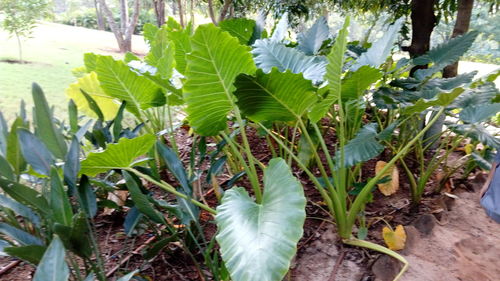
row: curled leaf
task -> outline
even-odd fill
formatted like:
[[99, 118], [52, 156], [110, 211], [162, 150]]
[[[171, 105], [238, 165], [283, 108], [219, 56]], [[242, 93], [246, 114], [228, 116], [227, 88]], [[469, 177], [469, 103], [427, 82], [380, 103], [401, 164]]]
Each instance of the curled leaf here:
[[406, 240], [406, 234], [403, 226], [402, 225], [398, 225], [395, 229], [396, 230], [393, 230], [388, 227], [384, 227], [382, 231], [384, 241], [390, 250], [400, 250], [404, 249]]
[[[398, 170], [396, 166], [393, 166], [388, 170], [384, 173], [383, 177], [389, 176], [391, 180], [383, 183], [380, 183], [377, 185], [380, 192], [386, 196], [389, 196], [395, 193], [396, 193], [399, 188], [399, 174]], [[383, 161], [377, 161], [376, 166], [376, 174], [380, 174], [378, 173], [384, 168], [387, 163]]]

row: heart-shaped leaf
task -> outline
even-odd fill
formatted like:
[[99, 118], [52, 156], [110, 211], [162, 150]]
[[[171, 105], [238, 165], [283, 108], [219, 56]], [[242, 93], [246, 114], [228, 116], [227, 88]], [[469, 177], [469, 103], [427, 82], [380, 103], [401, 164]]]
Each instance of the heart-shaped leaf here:
[[306, 201], [301, 183], [293, 175], [283, 159], [279, 158], [270, 161], [264, 172], [264, 192], [262, 201], [259, 205], [252, 200], [244, 188], [238, 187], [226, 191], [221, 204], [217, 209], [216, 221], [219, 229], [219, 233], [216, 238], [220, 246], [220, 250], [226, 266], [231, 276], [233, 281], [277, 281], [282, 280], [290, 265], [291, 260], [296, 252], [296, 246], [303, 233], [303, 226], [305, 219], [305, 209]]

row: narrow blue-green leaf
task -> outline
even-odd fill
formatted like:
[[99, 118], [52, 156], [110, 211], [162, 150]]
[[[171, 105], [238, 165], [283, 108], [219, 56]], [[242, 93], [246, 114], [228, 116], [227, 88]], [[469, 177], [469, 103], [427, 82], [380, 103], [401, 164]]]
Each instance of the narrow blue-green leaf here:
[[33, 278], [33, 281], [67, 281], [69, 278], [69, 269], [66, 263], [65, 258], [65, 249], [59, 237], [55, 236], [47, 249], [44, 254], [38, 266]]
[[67, 193], [65, 190], [56, 168], [52, 168], [50, 175], [51, 184], [50, 195], [50, 205], [53, 215], [54, 221], [67, 226], [70, 226], [72, 222], [73, 213], [70, 201]]
[[164, 218], [158, 211], [154, 209], [152, 203], [150, 203], [147, 195], [142, 193], [140, 188], [137, 183], [136, 179], [127, 172], [123, 171], [122, 173], [126, 182], [127, 187], [130, 193], [132, 200], [139, 211], [148, 217], [148, 218], [157, 223], [164, 224], [165, 222]]
[[21, 128], [17, 130], [18, 136], [22, 153], [25, 159], [37, 173], [48, 176], [50, 173], [51, 166], [55, 163], [54, 162], [52, 155], [44, 143], [40, 140], [34, 135], [26, 129]]
[[97, 205], [96, 196], [87, 176], [83, 175], [80, 180], [80, 182], [78, 186], [78, 193], [79, 201], [81, 205], [81, 207], [89, 217], [93, 217], [96, 215], [97, 211]]
[[0, 156], [6, 156], [7, 150], [7, 142], [8, 130], [8, 126], [6, 121], [1, 111], [0, 113]]
[[25, 246], [5, 247], [4, 251], [7, 255], [21, 259], [35, 265], [39, 264], [39, 263], [42, 258], [44, 253], [45, 253], [47, 247], [46, 246], [36, 245], [29, 245]]
[[76, 188], [77, 179], [80, 168], [80, 158], [79, 160], [80, 152], [80, 144], [76, 136], [74, 136], [70, 145], [70, 147], [65, 159], [65, 162], [63, 167], [64, 181], [70, 188], [72, 190]]
[[124, 226], [124, 230], [127, 236], [132, 236], [134, 230], [137, 225], [143, 216], [143, 215], [134, 205], [128, 212], [125, 218], [123, 226]]
[[23, 245], [43, 245], [43, 242], [39, 238], [32, 235], [23, 230], [14, 227], [6, 223], [0, 222], [0, 233], [7, 236]]
[[138, 271], [139, 270], [135, 270], [118, 279], [115, 281], [127, 281], [131, 280]]
[[42, 90], [38, 84], [33, 83], [32, 88], [32, 94], [35, 106], [34, 115], [35, 113], [34, 123], [37, 130], [37, 135], [40, 139], [43, 142], [56, 158], [63, 159], [67, 150], [66, 144], [62, 135], [60, 131], [56, 130], [54, 125], [52, 112], [51, 112], [44, 94]]
[[226, 191], [222, 200], [222, 204], [218, 206], [216, 220], [219, 231], [216, 237], [225, 265], [230, 273], [232, 280], [237, 281], [257, 280], [262, 281], [281, 281], [285, 275], [297, 250], [297, 244], [303, 233], [303, 226], [306, 215], [305, 210], [306, 200], [301, 184], [293, 175], [283, 159], [275, 158], [270, 161], [268, 166], [264, 171], [264, 192], [261, 204], [256, 204], [243, 187], [237, 187]]
[[10, 180], [15, 181], [15, 176], [14, 171], [12, 167], [8, 161], [1, 155], [0, 156], [0, 176], [4, 176], [6, 178]]
[[1, 194], [0, 195], [0, 204], [3, 208], [7, 208], [11, 210], [17, 215], [21, 216], [27, 219], [37, 226], [40, 226], [40, 217], [36, 214], [35, 214], [33, 210], [26, 206], [8, 197]]
[[45, 198], [41, 194], [35, 190], [22, 184], [12, 181], [0, 177], [0, 188], [13, 199], [21, 203], [29, 206], [33, 208], [38, 212], [42, 214], [49, 215], [50, 211], [49, 205]]

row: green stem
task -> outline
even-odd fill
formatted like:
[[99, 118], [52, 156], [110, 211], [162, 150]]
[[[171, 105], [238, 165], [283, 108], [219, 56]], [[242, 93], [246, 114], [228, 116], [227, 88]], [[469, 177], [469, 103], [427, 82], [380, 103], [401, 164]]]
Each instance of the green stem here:
[[357, 215], [361, 209], [364, 204], [366, 203], [366, 199], [371, 192], [373, 188], [377, 183], [394, 164], [408, 152], [408, 151], [425, 133], [439, 118], [440, 114], [444, 112], [445, 108], [443, 106], [431, 121], [411, 140], [393, 157], [389, 163], [385, 165], [383, 169], [371, 180], [367, 184], [361, 191], [354, 201], [349, 211], [347, 219], [348, 228], [352, 230], [352, 227], [355, 221]]
[[395, 277], [392, 281], [396, 281], [399, 280], [406, 270], [408, 269], [409, 265], [408, 261], [405, 258], [394, 251], [380, 245], [370, 242], [362, 240], [356, 239], [345, 239], [344, 238], [343, 243], [350, 245], [367, 248], [390, 256], [398, 260], [404, 264], [403, 268], [401, 270]]
[[133, 173], [140, 177], [145, 179], [152, 183], [169, 192], [177, 196], [189, 201], [195, 205], [209, 212], [214, 215], [217, 214], [216, 210], [211, 208], [208, 206], [182, 193], [177, 191], [174, 187], [167, 183], [163, 181], [158, 181], [154, 179], [148, 175], [140, 172], [132, 168], [127, 168], [125, 170]]

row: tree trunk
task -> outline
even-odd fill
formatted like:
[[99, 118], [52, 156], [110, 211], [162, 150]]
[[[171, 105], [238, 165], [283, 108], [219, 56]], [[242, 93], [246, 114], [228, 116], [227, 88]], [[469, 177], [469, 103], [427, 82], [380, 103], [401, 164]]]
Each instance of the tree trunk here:
[[98, 1], [96, 0], [94, 0], [94, 4], [96, 12], [96, 16], [98, 28], [100, 30], [105, 30], [105, 24], [104, 19], [102, 14], [102, 10], [100, 6]]
[[[425, 53], [429, 50], [430, 46], [430, 40], [432, 32], [436, 24], [436, 17], [434, 13], [434, 7], [437, 1], [438, 0], [412, 0], [411, 5], [412, 36], [411, 45], [406, 49], [410, 52], [410, 57], [416, 57]], [[418, 69], [426, 68], [428, 66], [415, 66], [410, 72], [410, 76]]]
[[182, 27], [185, 27], [184, 14], [184, 12], [182, 0], [177, 0], [177, 1], [179, 16], [180, 23]]
[[161, 27], [165, 22], [165, 4], [164, 0], [153, 0], [153, 2], [156, 18], [158, 27]]
[[224, 21], [222, 20], [226, 19], [227, 13], [229, 8], [232, 3], [232, 0], [225, 0], [224, 3], [224, 4], [220, 12], [219, 18], [219, 22]]
[[[452, 34], [451, 38], [465, 34], [469, 29], [472, 10], [473, 8], [474, 0], [458, 0], [458, 7], [456, 20]], [[432, 141], [431, 137], [435, 136], [441, 133], [444, 123], [446, 115], [442, 115], [427, 132], [425, 136], [426, 139], [430, 139]], [[443, 70], [443, 78], [451, 78], [457, 76], [458, 72], [458, 61], [453, 64], [446, 66]], [[438, 149], [440, 142], [438, 138], [432, 144], [430, 148], [434, 149]]]
[[121, 29], [124, 34], [129, 20], [128, 9], [128, 5], [127, 0], [120, 0], [120, 15]]
[[[474, 3], [474, 0], [458, 0], [458, 5], [457, 16], [453, 31], [451, 38], [453, 38], [465, 34], [469, 30], [471, 15]], [[454, 77], [457, 75], [458, 67], [458, 62], [454, 63], [454, 64], [446, 66], [443, 71], [443, 77], [446, 78]]]
[[213, 6], [213, 4], [212, 0], [208, 0], [208, 9], [211, 20], [213, 24], [217, 25], [217, 21], [215, 17]]
[[194, 4], [195, 0], [190, 0], [190, 21], [192, 26], [196, 25], [195, 24], [194, 6]]
[[[132, 47], [131, 45], [132, 41], [132, 36], [138, 21], [139, 11], [140, 7], [139, 0], [134, 0], [133, 7], [133, 12], [132, 16], [130, 20], [126, 22], [121, 22], [119, 26], [114, 19], [113, 14], [109, 8], [106, 4], [105, 0], [97, 0], [108, 23], [108, 24], [116, 39], [120, 50], [122, 53], [131, 51]], [[128, 8], [127, 10], [127, 18], [128, 16]], [[121, 28], [125, 25], [125, 29]], [[125, 0], [119, 0], [122, 1], [127, 1]]]

